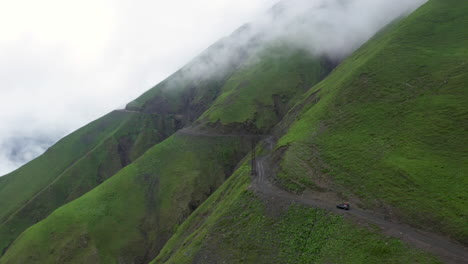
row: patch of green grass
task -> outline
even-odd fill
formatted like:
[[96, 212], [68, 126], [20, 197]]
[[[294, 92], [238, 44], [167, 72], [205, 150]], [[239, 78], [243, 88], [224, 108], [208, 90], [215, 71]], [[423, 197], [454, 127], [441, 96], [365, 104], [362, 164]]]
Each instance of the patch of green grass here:
[[314, 58], [305, 51], [294, 51], [283, 45], [277, 45], [267, 48], [259, 54], [251, 58], [241, 68], [228, 79], [221, 92], [211, 108], [203, 114], [202, 118], [212, 123], [221, 122], [221, 124], [250, 123], [254, 124], [256, 128], [266, 131], [276, 124], [290, 107], [307, 88], [321, 80], [331, 69], [325, 68], [320, 59]]
[[468, 153], [466, 148], [468, 144], [467, 129], [468, 120], [466, 88], [468, 81], [468, 3], [463, 1], [450, 1], [432, 0], [409, 17], [389, 27], [387, 31], [369, 42], [343, 63], [325, 80], [310, 90], [308, 94], [319, 91], [320, 102], [307, 105], [300, 116], [278, 145], [289, 147], [281, 164], [281, 176], [296, 181], [302, 177], [313, 181], [318, 174], [301, 173], [301, 167], [296, 165], [308, 162], [312, 155], [318, 156], [330, 168], [327, 172], [335, 182], [363, 200], [365, 205], [378, 208], [383, 204], [388, 205], [399, 218], [415, 226], [450, 236], [464, 243], [468, 243], [468, 228], [466, 224], [468, 200]]
[[152, 148], [136, 161], [122, 170], [114, 176], [78, 199], [58, 209], [44, 220], [26, 230], [14, 243], [1, 259], [0, 263], [51, 263], [58, 262], [81, 263], [85, 260], [89, 263], [114, 263], [120, 260], [142, 262], [154, 257], [159, 250], [171, 236], [174, 229], [221, 184], [241, 157], [245, 154], [250, 142], [223, 137], [216, 138], [175, 135]]
[[281, 216], [278, 224], [280, 247], [279, 255], [283, 263], [296, 263], [300, 264], [313, 263], [439, 263], [435, 258], [417, 250], [409, 248], [398, 240], [385, 237], [376, 234], [370, 230], [365, 229], [343, 220], [340, 216], [331, 215], [321, 210], [315, 210], [298, 205], [292, 205], [285, 214]]
[[[322, 191], [322, 188], [316, 185], [312, 179], [316, 179], [325, 174], [329, 173], [329, 169], [324, 167], [319, 161], [316, 151], [303, 145], [293, 145], [294, 151], [286, 151], [282, 157], [280, 169], [275, 177], [276, 182], [287, 190], [296, 194], [300, 194], [307, 188], [317, 191]], [[282, 168], [294, 168], [294, 170], [285, 170]]]
[[178, 227], [176, 232], [166, 244], [156, 259], [151, 263], [191, 263], [195, 255], [199, 250], [207, 236], [210, 236], [210, 229], [219, 219], [222, 215], [242, 194], [250, 182], [249, 174], [251, 169], [248, 165], [244, 164], [236, 170], [236, 172], [212, 195], [185, 221]]

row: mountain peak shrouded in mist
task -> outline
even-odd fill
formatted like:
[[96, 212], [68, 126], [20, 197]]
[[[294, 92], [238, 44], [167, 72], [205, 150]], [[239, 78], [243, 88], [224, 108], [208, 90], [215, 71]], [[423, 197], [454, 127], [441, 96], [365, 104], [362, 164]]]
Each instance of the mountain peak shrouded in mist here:
[[260, 49], [272, 43], [280, 42], [294, 49], [299, 48], [309, 51], [315, 56], [327, 56], [337, 59], [342, 59], [350, 54], [385, 26], [399, 18], [408, 15], [428, 0], [413, 0], [409, 1], [401, 0], [394, 1], [356, 0], [290, 0], [288, 1], [281, 1], [255, 20], [237, 31], [238, 35], [233, 40], [234, 44], [242, 43], [244, 46], [247, 41], [257, 40], [254, 48]]
[[[178, 72], [179, 78], [171, 79], [171, 83], [193, 78], [206, 79], [223, 75], [232, 65], [243, 64], [245, 59], [273, 46], [282, 45], [285, 50], [303, 50], [308, 52], [311, 57], [324, 57], [336, 62], [341, 61], [361, 46], [381, 29], [390, 23], [410, 13], [428, 0], [415, 0], [407, 1], [403, 0], [393, 1], [350, 0], [346, 1], [340, 0], [290, 0], [281, 1], [249, 23], [242, 26], [229, 36], [222, 39], [211, 46], [200, 55]], [[173, 84], [168, 87], [174, 87], [179, 84]]]

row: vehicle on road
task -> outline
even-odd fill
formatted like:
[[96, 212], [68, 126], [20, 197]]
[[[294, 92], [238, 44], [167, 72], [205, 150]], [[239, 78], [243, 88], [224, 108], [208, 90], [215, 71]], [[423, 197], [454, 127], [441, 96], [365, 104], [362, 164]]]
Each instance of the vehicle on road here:
[[338, 209], [346, 210], [349, 210], [350, 208], [350, 207], [349, 203], [343, 203], [336, 206]]

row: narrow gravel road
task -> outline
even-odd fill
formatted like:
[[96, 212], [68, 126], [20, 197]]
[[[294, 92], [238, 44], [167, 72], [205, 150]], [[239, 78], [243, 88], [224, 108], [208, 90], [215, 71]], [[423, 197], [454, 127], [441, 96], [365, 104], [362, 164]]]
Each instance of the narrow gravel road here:
[[123, 109], [118, 109], [113, 111], [128, 113], [137, 113], [144, 114], [144, 112], [131, 110]]
[[257, 134], [237, 133], [226, 134], [218, 133], [210, 131], [205, 131], [199, 130], [195, 128], [187, 127], [189, 128], [183, 128], [177, 131], [178, 134], [188, 135], [192, 136], [213, 137], [239, 137], [257, 139], [259, 140], [265, 137], [266, 135]]
[[468, 263], [468, 249], [462, 245], [456, 242], [450, 241], [446, 238], [437, 235], [413, 228], [407, 225], [388, 221], [375, 215], [372, 211], [366, 211], [353, 207], [348, 211], [340, 210], [336, 208], [336, 202], [307, 198], [287, 192], [277, 187], [270, 182], [269, 177], [271, 173], [269, 170], [269, 163], [270, 153], [275, 144], [273, 137], [269, 137], [263, 140], [263, 143], [269, 151], [269, 154], [257, 158], [256, 163], [256, 171], [251, 188], [258, 192], [268, 196], [294, 202], [315, 208], [324, 209], [334, 213], [339, 214], [357, 221], [375, 225], [379, 227], [385, 235], [395, 237], [426, 251], [430, 252], [437, 256], [446, 263], [450, 263], [459, 264]]

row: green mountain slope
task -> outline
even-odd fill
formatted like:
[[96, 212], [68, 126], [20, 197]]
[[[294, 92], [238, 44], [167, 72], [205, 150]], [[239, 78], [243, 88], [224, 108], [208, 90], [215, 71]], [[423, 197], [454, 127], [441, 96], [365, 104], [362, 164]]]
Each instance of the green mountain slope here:
[[0, 216], [3, 221], [11, 212], [15, 210], [30, 197], [44, 187], [53, 179], [67, 168], [71, 164], [97, 145], [110, 133], [117, 128], [120, 123], [126, 116], [109, 115], [96, 122], [92, 123], [86, 127], [79, 130], [52, 147], [42, 156], [10, 174], [0, 178], [0, 196], [2, 201], [8, 201], [10, 202], [1, 204]]
[[[250, 43], [246, 42], [243, 46], [230, 44], [243, 34], [246, 29], [242, 28], [231, 35], [212, 46], [182, 69], [129, 104], [126, 110], [115, 111], [71, 134], [58, 142], [43, 155], [14, 172], [0, 179], [0, 202], [0, 221], [0, 253], [3, 253], [16, 237], [28, 227], [44, 218], [57, 208], [89, 191], [127, 165], [134, 161], [148, 149], [199, 117], [217, 97], [226, 80], [247, 57]], [[225, 52], [234, 52], [245, 55], [228, 60], [216, 61], [215, 58]], [[205, 68], [210, 67], [217, 61], [219, 72], [208, 74]], [[201, 76], [202, 71], [207, 75]]]
[[298, 120], [281, 140], [279, 145], [284, 153], [278, 178], [286, 187], [300, 192], [309, 184], [325, 191], [341, 194], [341, 199], [355, 199], [359, 206], [379, 210], [388, 216], [424, 229], [450, 236], [466, 244], [468, 240], [467, 212], [468, 180], [467, 123], [468, 46], [468, 1], [446, 1], [432, 0], [403, 22], [393, 26], [386, 34], [370, 42], [340, 66], [323, 82], [312, 89], [308, 94], [321, 99], [318, 103], [306, 105]]
[[133, 262], [144, 262], [149, 260], [171, 235], [174, 228], [220, 185], [234, 167], [233, 162], [245, 153], [251, 143], [229, 138], [194, 137], [189, 135], [178, 134], [159, 144], [146, 153], [141, 158], [89, 193], [57, 210], [45, 220], [27, 230], [10, 248], [0, 261], [4, 263], [114, 263], [118, 261]]
[[[2, 216], [0, 224], [0, 247], [2, 251], [22, 232], [31, 225], [43, 219], [55, 209], [89, 191], [135, 159], [151, 146], [166, 136], [171, 131], [155, 131], [153, 122], [167, 122], [154, 117], [135, 117], [133, 113], [113, 112], [68, 136], [49, 149], [45, 154], [12, 173], [1, 178], [0, 183], [0, 196], [3, 201], [0, 205]], [[166, 130], [175, 130], [172, 128], [168, 125]]]

